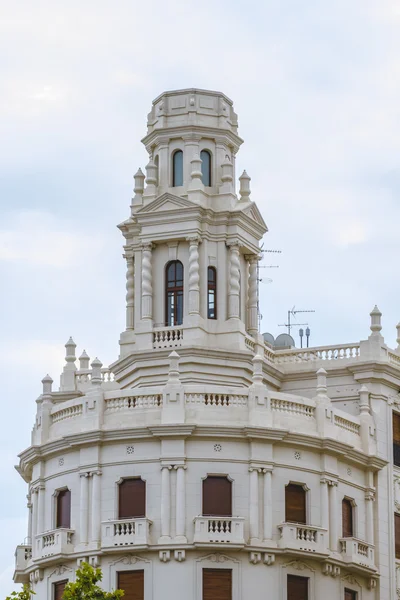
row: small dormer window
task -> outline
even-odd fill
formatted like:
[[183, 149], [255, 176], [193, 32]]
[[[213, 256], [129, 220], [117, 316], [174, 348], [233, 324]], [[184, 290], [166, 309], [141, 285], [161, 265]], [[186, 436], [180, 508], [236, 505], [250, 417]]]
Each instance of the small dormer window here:
[[172, 181], [172, 186], [174, 187], [183, 186], [183, 153], [180, 149], [174, 152], [173, 157]]
[[201, 150], [200, 157], [202, 161], [201, 169], [202, 175], [202, 183], [207, 187], [211, 187], [211, 153], [207, 150]]

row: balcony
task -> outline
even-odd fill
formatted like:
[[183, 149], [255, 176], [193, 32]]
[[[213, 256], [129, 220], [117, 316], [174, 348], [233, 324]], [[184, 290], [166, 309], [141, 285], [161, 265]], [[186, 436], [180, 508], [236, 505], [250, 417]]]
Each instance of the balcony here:
[[284, 523], [278, 526], [280, 533], [280, 538], [278, 541], [278, 547], [284, 549], [320, 554], [327, 554], [327, 531], [328, 530], [303, 524], [293, 523]]
[[236, 517], [207, 517], [199, 516], [194, 519], [195, 528], [194, 535], [194, 544], [222, 544], [239, 547], [244, 546], [245, 542], [244, 537], [244, 518]]
[[338, 541], [340, 542], [340, 550], [343, 560], [348, 563], [352, 563], [369, 569], [375, 569], [374, 546], [363, 541], [361, 541], [355, 538], [342, 538]]
[[32, 558], [32, 549], [31, 545], [26, 545], [25, 544], [17, 546], [15, 553], [15, 562], [14, 583], [27, 583], [29, 579], [27, 575], [23, 574]]
[[72, 540], [74, 532], [73, 530], [60, 528], [53, 531], [49, 531], [36, 536], [36, 544], [34, 554], [34, 560], [39, 560], [54, 556], [63, 555], [68, 555], [74, 551]]
[[135, 519], [113, 520], [102, 523], [102, 535], [101, 544], [102, 548], [108, 548], [132, 546], [148, 546], [150, 543], [150, 527], [152, 523], [148, 518], [136, 518]]

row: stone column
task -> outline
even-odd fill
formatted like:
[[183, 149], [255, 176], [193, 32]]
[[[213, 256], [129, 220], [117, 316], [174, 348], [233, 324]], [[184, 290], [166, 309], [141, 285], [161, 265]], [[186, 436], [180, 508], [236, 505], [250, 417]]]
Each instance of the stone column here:
[[337, 522], [338, 508], [339, 510], [337, 499], [337, 485], [338, 485], [336, 481], [330, 481], [329, 516], [329, 538], [330, 542], [329, 544], [331, 551], [336, 552], [338, 549], [338, 539]]
[[87, 544], [88, 540], [88, 528], [89, 506], [89, 473], [80, 473], [80, 544]]
[[200, 288], [199, 283], [200, 279], [199, 272], [199, 244], [200, 240], [199, 236], [195, 235], [187, 238], [189, 245], [189, 314], [199, 314], [200, 308]]
[[37, 512], [38, 504], [38, 490], [39, 489], [35, 488], [31, 490], [32, 508], [32, 543], [33, 547], [36, 547], [36, 544], [35, 539], [38, 532], [37, 529], [37, 518], [38, 510]]
[[240, 269], [239, 246], [238, 241], [228, 242], [229, 252], [229, 274], [228, 311], [228, 318], [239, 318], [240, 314]]
[[246, 258], [249, 264], [248, 294], [247, 309], [248, 307], [248, 319], [247, 330], [252, 335], [256, 335], [258, 332], [258, 265], [259, 256], [255, 255], [247, 255]]
[[250, 475], [249, 477], [250, 481], [249, 500], [249, 516], [250, 538], [250, 543], [252, 543], [259, 538], [259, 504], [258, 469], [251, 467], [249, 470]]
[[147, 243], [142, 245], [142, 320], [151, 320], [153, 313], [153, 306], [152, 308], [153, 300], [152, 273], [152, 243]]
[[161, 480], [161, 535], [160, 542], [165, 542], [170, 541], [170, 516], [171, 512], [170, 493], [170, 470], [173, 468], [169, 465], [162, 465]]
[[43, 533], [44, 529], [45, 503], [45, 486], [41, 483], [38, 488], [38, 497], [37, 520], [37, 533], [39, 534]]
[[127, 262], [126, 283], [126, 330], [134, 330], [134, 259], [132, 255], [127, 253], [125, 256]]
[[328, 482], [326, 478], [321, 478], [320, 483], [321, 483], [320, 492], [321, 517], [321, 527], [329, 531], [329, 501], [328, 486]]
[[92, 477], [92, 491], [91, 524], [91, 541], [97, 545], [100, 541], [101, 517], [101, 490], [100, 481], [101, 471], [95, 471], [91, 473]]
[[175, 542], [186, 543], [187, 541], [185, 534], [186, 518], [186, 508], [185, 485], [185, 473], [186, 465], [176, 465], [175, 468], [177, 473], [176, 482], [176, 532]]
[[33, 545], [32, 524], [32, 507], [31, 494], [28, 494], [27, 497], [28, 518], [28, 527], [27, 538], [28, 544], [29, 544]]
[[264, 477], [264, 539], [268, 540], [272, 539], [272, 470], [263, 469]]
[[370, 544], [374, 545], [374, 505], [375, 495], [373, 490], [367, 490], [365, 495], [366, 509], [366, 541]]

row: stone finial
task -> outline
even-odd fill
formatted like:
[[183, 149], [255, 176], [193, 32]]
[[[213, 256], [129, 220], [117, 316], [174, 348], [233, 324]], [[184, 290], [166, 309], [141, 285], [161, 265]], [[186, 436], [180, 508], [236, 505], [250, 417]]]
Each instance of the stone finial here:
[[327, 373], [325, 369], [321, 368], [317, 371], [317, 395], [320, 396], [327, 396]]
[[96, 357], [92, 362], [91, 364], [92, 372], [91, 381], [92, 385], [100, 385], [102, 381], [101, 374], [101, 369], [103, 365], [101, 361]]
[[360, 401], [359, 405], [361, 414], [370, 413], [369, 396], [369, 392], [368, 388], [364, 385], [359, 390]]
[[191, 187], [195, 185], [196, 189], [199, 186], [197, 185], [202, 183], [202, 173], [201, 168], [202, 164], [202, 160], [198, 154], [196, 152], [190, 162], [191, 164]]
[[152, 158], [150, 158], [149, 162], [146, 166], [146, 181], [147, 185], [152, 186], [156, 186], [157, 184], [157, 167]]
[[48, 374], [42, 379], [43, 389], [43, 395], [47, 395], [51, 394], [52, 390], [53, 379], [51, 378], [49, 374]]
[[239, 178], [240, 186], [240, 191], [239, 189], [241, 200], [245, 201], [249, 200], [250, 192], [250, 183], [251, 179], [247, 173], [245, 169], [242, 174]]
[[223, 183], [231, 183], [233, 180], [233, 165], [228, 155], [226, 155], [224, 161], [221, 165], [222, 172], [221, 179]]
[[397, 331], [397, 340], [396, 338], [397, 346], [397, 352], [400, 353], [400, 322], [399, 322], [396, 327]]
[[169, 355], [168, 357], [170, 362], [169, 366], [168, 377], [168, 383], [178, 383], [179, 381], [179, 377], [180, 373], [179, 368], [179, 361], [180, 357], [178, 353], [174, 351], [172, 351]]
[[380, 335], [380, 331], [382, 330], [381, 320], [382, 314], [376, 304], [373, 310], [372, 310], [370, 314], [371, 320], [370, 328], [372, 333], [372, 335]]
[[80, 357], [79, 358], [80, 366], [80, 370], [85, 370], [89, 369], [89, 366], [90, 358], [84, 349]]
[[262, 367], [263, 363], [263, 357], [258, 354], [253, 357], [253, 374], [252, 378], [254, 386], [255, 385], [262, 385], [263, 383], [263, 371]]
[[65, 345], [66, 350], [66, 354], [65, 359], [67, 363], [74, 363], [76, 359], [75, 353], [76, 345], [71, 336]]
[[135, 195], [139, 195], [142, 196], [144, 191], [144, 186], [145, 176], [140, 167], [134, 176], [134, 189]]

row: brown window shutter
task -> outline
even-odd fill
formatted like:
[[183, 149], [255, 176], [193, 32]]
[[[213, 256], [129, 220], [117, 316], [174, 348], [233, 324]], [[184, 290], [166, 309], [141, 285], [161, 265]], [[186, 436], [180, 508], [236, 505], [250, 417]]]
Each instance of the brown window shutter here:
[[125, 479], [119, 486], [119, 519], [146, 517], [146, 484], [141, 478]]
[[350, 500], [345, 497], [342, 501], [342, 537], [346, 538], [347, 537], [353, 537], [354, 533], [353, 532], [353, 508], [352, 504]]
[[343, 600], [357, 600], [357, 592], [353, 591], [354, 590], [345, 589], [345, 599]]
[[203, 593], [202, 600], [232, 600], [232, 570], [228, 569], [203, 569]]
[[70, 528], [71, 524], [71, 494], [70, 490], [63, 490], [58, 493], [57, 499], [56, 522], [56, 528]]
[[395, 514], [395, 552], [396, 558], [400, 558], [400, 514], [396, 513]]
[[60, 582], [58, 582], [53, 584], [53, 600], [62, 600], [62, 596], [64, 592], [66, 586], [68, 582], [68, 580], [64, 580]]
[[202, 514], [205, 516], [219, 516], [232, 517], [232, 487], [231, 483], [226, 477], [220, 476], [208, 476], [203, 482], [203, 510]]
[[301, 485], [293, 484], [288, 484], [285, 489], [285, 522], [306, 523], [306, 493]]
[[309, 582], [308, 578], [291, 575], [287, 575], [287, 600], [308, 600], [309, 596], [308, 594]]
[[144, 600], [144, 570], [137, 570], [133, 571], [119, 572], [118, 575], [118, 589], [124, 590], [124, 600]]

